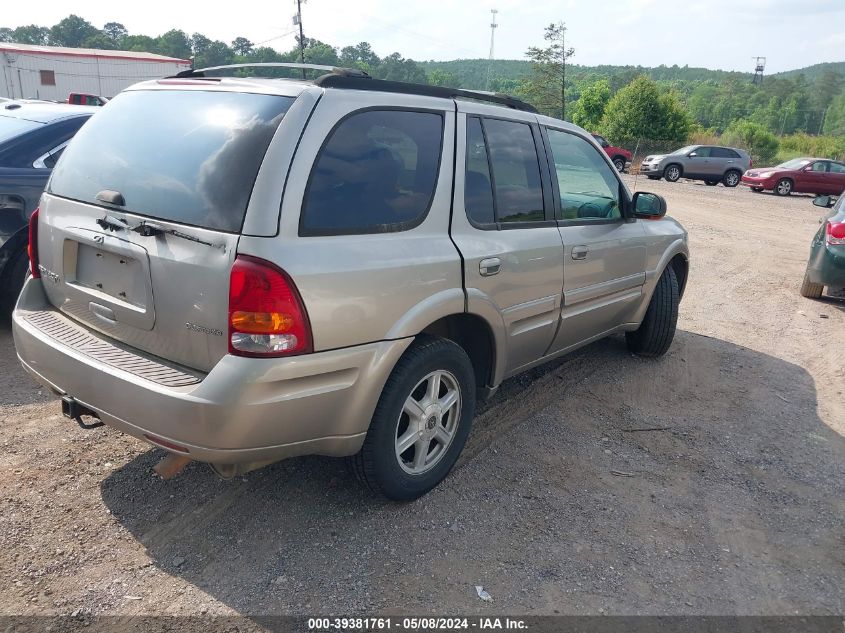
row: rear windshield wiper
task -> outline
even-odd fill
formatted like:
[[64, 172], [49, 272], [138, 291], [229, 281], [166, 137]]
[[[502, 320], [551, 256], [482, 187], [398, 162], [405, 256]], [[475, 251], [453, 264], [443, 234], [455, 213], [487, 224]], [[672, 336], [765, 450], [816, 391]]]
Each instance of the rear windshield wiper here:
[[220, 249], [225, 251], [225, 244], [216, 244], [199, 238], [195, 236], [178, 231], [174, 229], [169, 229], [144, 221], [137, 225], [126, 228], [131, 231], [146, 237], [153, 237], [165, 234], [208, 246]]

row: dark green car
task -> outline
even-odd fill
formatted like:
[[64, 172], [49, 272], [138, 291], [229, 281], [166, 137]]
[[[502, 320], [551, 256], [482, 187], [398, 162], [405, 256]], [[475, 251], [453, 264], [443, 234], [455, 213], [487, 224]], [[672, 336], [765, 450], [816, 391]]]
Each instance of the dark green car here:
[[810, 255], [800, 292], [802, 296], [815, 299], [820, 298], [825, 286], [829, 288], [845, 288], [845, 194], [834, 204], [831, 196], [817, 196], [814, 201], [814, 205], [826, 208], [833, 207], [820, 221], [821, 226], [813, 239]]

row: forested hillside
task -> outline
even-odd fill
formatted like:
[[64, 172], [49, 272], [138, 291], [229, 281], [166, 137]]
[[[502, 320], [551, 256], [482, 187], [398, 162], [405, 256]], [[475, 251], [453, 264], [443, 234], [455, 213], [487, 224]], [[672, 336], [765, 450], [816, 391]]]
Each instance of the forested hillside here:
[[[845, 156], [845, 62], [830, 62], [767, 76], [761, 84], [753, 84], [751, 73], [673, 66], [583, 66], [566, 61], [564, 92], [560, 85], [564, 69], [563, 58], [557, 60], [550, 29], [537, 42], [547, 46], [530, 48], [526, 60], [489, 60], [415, 61], [395, 52], [381, 57], [368, 42], [343, 47], [305, 38], [305, 62], [362, 68], [377, 78], [511, 93], [533, 103], [542, 111], [618, 137], [666, 134], [665, 140], [683, 140], [691, 135], [750, 139], [767, 149], [766, 157], [808, 152]], [[284, 53], [241, 36], [229, 43], [213, 40], [202, 34], [171, 30], [157, 36], [130, 34], [122, 24], [112, 21], [99, 28], [74, 14], [49, 27], [36, 25], [0, 28], [0, 41], [50, 45], [144, 51], [193, 60], [196, 68], [238, 62], [299, 62], [298, 46]], [[622, 113], [638, 100], [646, 100], [643, 111], [652, 111], [651, 119], [638, 128], [627, 124]], [[654, 121], [658, 110], [666, 115], [666, 121]], [[290, 76], [290, 71], [271, 71], [277, 76]], [[773, 138], [759, 144], [765, 133]], [[782, 142], [775, 137], [788, 137]]]

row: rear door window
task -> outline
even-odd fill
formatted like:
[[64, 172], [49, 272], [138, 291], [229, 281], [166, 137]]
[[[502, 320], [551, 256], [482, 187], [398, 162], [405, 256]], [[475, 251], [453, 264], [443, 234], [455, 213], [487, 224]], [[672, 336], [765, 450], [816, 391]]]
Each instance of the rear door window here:
[[441, 113], [403, 110], [368, 110], [354, 113], [341, 121], [330, 134], [318, 155], [310, 176], [300, 219], [300, 235], [366, 234], [407, 230], [421, 223], [427, 212], [435, 191], [442, 147], [443, 117]]
[[125, 199], [125, 210], [137, 214], [227, 232], [240, 232], [257, 173], [275, 130], [295, 99], [285, 96], [227, 92], [157, 90], [153, 91], [129, 91], [120, 94], [85, 125], [67, 148], [50, 181], [50, 192], [56, 195], [97, 205], [96, 195], [103, 190], [119, 191]]
[[711, 149], [711, 157], [718, 158], [736, 159], [740, 157], [736, 151], [726, 148], [715, 147]]
[[484, 123], [492, 172], [496, 202], [497, 220], [501, 222], [514, 222], [541, 221], [545, 219], [542, 185], [538, 156], [531, 126], [525, 123], [495, 119], [485, 119]]

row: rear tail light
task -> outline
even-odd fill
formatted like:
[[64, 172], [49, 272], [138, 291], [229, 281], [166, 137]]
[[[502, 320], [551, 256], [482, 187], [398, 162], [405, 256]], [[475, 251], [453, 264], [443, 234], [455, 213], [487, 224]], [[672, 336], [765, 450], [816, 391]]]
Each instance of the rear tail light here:
[[828, 245], [845, 245], [845, 222], [828, 222], [826, 229], [826, 240]]
[[312, 351], [312, 340], [309, 321], [301, 298], [294, 284], [285, 272], [269, 262], [250, 256], [238, 255], [232, 267], [230, 278], [229, 303], [229, 352], [234, 355], [254, 357], [274, 357], [307, 353]]
[[41, 278], [38, 263], [38, 222], [40, 209], [36, 208], [29, 220], [28, 235], [28, 244], [27, 251], [30, 262], [30, 271], [33, 278]]

